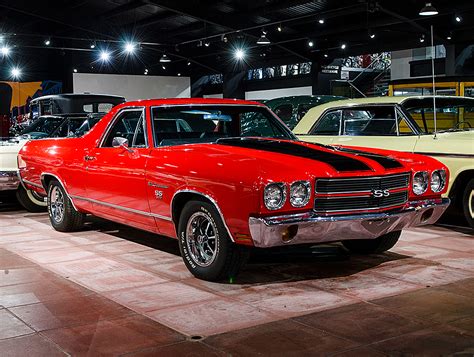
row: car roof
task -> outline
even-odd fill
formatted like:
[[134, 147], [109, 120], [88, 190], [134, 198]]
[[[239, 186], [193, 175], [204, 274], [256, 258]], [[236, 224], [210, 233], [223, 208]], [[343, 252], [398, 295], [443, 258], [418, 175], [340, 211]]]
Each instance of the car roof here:
[[[385, 96], [383, 97], [373, 97], [349, 99], [338, 100], [325, 103], [317, 106], [310, 109], [293, 130], [294, 134], [306, 134], [313, 126], [316, 119], [318, 118], [327, 110], [340, 107], [380, 104], [402, 104], [406, 101], [413, 100], [432, 99], [434, 96]], [[471, 98], [456, 96], [438, 96], [435, 97], [437, 98], [460, 100], [472, 99]]]
[[172, 106], [195, 105], [247, 105], [254, 106], [265, 107], [265, 105], [261, 103], [255, 101], [251, 101], [236, 99], [205, 98], [165, 98], [161, 99], [149, 99], [126, 102], [116, 107], [119, 109], [124, 107], [139, 106]]
[[107, 98], [112, 99], [117, 99], [124, 100], [126, 99], [122, 96], [104, 94], [84, 93], [67, 93], [63, 94], [57, 94], [47, 95], [35, 98], [30, 101], [34, 102], [47, 99], [60, 99], [65, 98], [63, 99], [74, 98], [92, 98], [103, 99]]

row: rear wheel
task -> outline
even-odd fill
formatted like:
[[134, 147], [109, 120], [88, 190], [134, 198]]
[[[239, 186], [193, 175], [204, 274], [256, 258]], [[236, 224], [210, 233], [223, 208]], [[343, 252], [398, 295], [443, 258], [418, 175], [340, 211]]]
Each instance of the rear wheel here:
[[36, 193], [30, 190], [26, 190], [23, 186], [20, 185], [16, 192], [16, 196], [18, 201], [27, 211], [32, 212], [42, 212], [46, 210], [46, 204], [43, 197]]
[[185, 205], [181, 214], [178, 226], [179, 244], [182, 257], [189, 271], [196, 277], [201, 279], [210, 281], [233, 280], [247, 260], [248, 256], [248, 248], [236, 245], [231, 241], [229, 236], [218, 212], [214, 206], [207, 202], [191, 201]]
[[394, 231], [396, 232], [391, 232], [374, 239], [352, 240], [342, 241], [342, 243], [346, 249], [347, 249], [351, 252], [359, 254], [373, 254], [382, 253], [392, 248], [398, 241], [402, 231]]
[[78, 230], [82, 227], [85, 215], [83, 213], [76, 211], [69, 198], [61, 185], [57, 180], [54, 180], [49, 183], [47, 201], [48, 211], [51, 223], [54, 229], [63, 232], [69, 232]]
[[464, 190], [462, 198], [462, 203], [464, 215], [466, 219], [467, 222], [471, 228], [474, 228], [474, 179], [470, 179], [472, 180], [469, 180], [465, 189]]

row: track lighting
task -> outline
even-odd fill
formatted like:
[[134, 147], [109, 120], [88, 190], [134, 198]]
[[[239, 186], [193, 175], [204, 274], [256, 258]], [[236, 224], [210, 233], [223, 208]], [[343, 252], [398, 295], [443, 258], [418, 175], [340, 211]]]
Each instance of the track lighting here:
[[278, 25], [277, 30], [278, 32], [282, 32], [282, 25]]
[[313, 46], [314, 48], [314, 41], [313, 40], [309, 40], [308, 42], [308, 46], [312, 48]]
[[425, 3], [425, 6], [420, 10], [419, 15], [422, 16], [430, 16], [437, 15], [438, 13], [437, 9], [431, 5], [433, 4], [431, 3]]
[[423, 33], [420, 37], [419, 41], [421, 42], [419, 43], [423, 43], [425, 40], [425, 36]]
[[460, 15], [456, 15], [455, 17], [455, 21], [459, 23], [460, 22], [462, 22], [462, 17]]
[[165, 54], [163, 54], [159, 61], [161, 63], [170, 63], [171, 61], [171, 59]]
[[51, 40], [49, 38], [45, 40], [44, 43], [47, 47], [48, 46], [51, 44]]
[[78, 71], [75, 67], [73, 70], [74, 73], [77, 73]]
[[326, 21], [322, 18], [318, 20], [319, 25], [320, 24], [324, 24], [325, 22]]
[[256, 43], [259, 45], [267, 45], [271, 44], [271, 41], [266, 37], [266, 33], [263, 29], [260, 37], [257, 41]]
[[347, 46], [344, 42], [342, 45], [341, 43], [341, 48], [342, 50], [346, 49]]
[[90, 48], [93, 49], [96, 47], [96, 43], [94, 42], [93, 41], [90, 45]]

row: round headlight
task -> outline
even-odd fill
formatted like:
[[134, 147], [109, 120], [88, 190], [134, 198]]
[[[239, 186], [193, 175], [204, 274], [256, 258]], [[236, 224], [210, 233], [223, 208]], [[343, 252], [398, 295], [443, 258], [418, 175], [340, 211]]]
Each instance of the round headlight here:
[[444, 189], [446, 182], [446, 174], [445, 170], [437, 170], [432, 172], [431, 177], [431, 190], [434, 192], [440, 192]]
[[420, 172], [416, 172], [413, 177], [413, 182], [412, 186], [413, 192], [417, 195], [421, 195], [427, 191], [429, 178], [428, 180], [428, 173], [424, 171]]
[[282, 208], [286, 200], [286, 185], [283, 183], [271, 183], [265, 187], [264, 192], [264, 203], [266, 207], [270, 210], [276, 210]]
[[309, 201], [310, 197], [311, 187], [310, 183], [307, 181], [297, 181], [292, 183], [290, 187], [290, 200], [289, 198], [290, 204], [294, 207], [302, 207], [306, 205]]

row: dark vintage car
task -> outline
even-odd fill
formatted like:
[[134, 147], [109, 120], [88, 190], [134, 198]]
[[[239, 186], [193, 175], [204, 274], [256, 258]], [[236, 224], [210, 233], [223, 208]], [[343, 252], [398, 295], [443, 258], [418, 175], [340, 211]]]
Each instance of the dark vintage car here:
[[117, 106], [84, 136], [75, 138], [35, 140], [27, 143], [18, 155], [20, 176], [26, 187], [48, 197], [48, 210], [51, 224], [56, 230], [65, 232], [80, 229], [87, 213], [177, 239], [185, 265], [197, 277], [208, 280], [233, 279], [246, 260], [250, 246], [263, 248], [289, 245], [341, 241], [349, 251], [365, 254], [384, 252], [394, 246], [404, 228], [433, 223], [443, 213], [450, 199], [442, 199], [449, 173], [444, 165], [433, 158], [387, 150], [343, 148], [311, 144], [297, 140], [288, 128], [264, 105], [247, 101], [192, 98], [136, 101]]
[[346, 97], [326, 95], [303, 95], [299, 96], [292, 96], [284, 97], [263, 101], [263, 103], [273, 111], [279, 118], [283, 120], [290, 129], [293, 129], [301, 119], [308, 111], [310, 109], [318, 105], [337, 100], [344, 99]]

